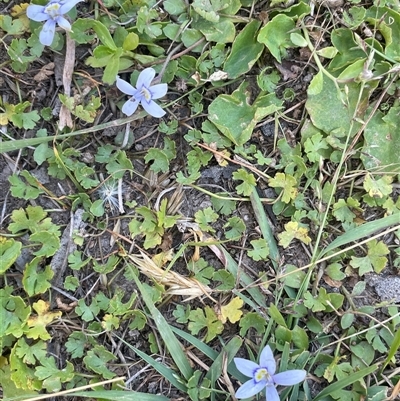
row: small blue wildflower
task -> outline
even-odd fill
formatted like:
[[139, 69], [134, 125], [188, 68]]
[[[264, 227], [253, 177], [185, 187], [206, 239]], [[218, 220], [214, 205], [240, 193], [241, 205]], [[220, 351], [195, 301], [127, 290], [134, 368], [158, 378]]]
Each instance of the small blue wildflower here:
[[66, 31], [71, 31], [71, 26], [68, 20], [63, 16], [67, 13], [79, 2], [84, 0], [52, 0], [45, 6], [32, 4], [28, 6], [26, 11], [27, 15], [31, 20], [39, 22], [46, 21], [39, 35], [39, 40], [43, 45], [50, 46], [53, 41], [55, 33], [56, 25], [58, 25]]
[[132, 97], [122, 106], [122, 112], [128, 116], [131, 116], [136, 110], [139, 104], [140, 103], [146, 112], [154, 117], [159, 118], [165, 115], [165, 111], [152, 99], [158, 99], [164, 96], [167, 92], [167, 84], [159, 84], [151, 86], [151, 83], [155, 76], [155, 70], [152, 68], [145, 68], [140, 74], [137, 81], [136, 88], [131, 85], [117, 76], [116, 84], [119, 90], [124, 93]]
[[287, 386], [299, 383], [305, 379], [306, 375], [306, 370], [290, 370], [275, 374], [276, 368], [276, 363], [271, 349], [268, 344], [261, 352], [259, 365], [252, 361], [241, 358], [234, 358], [234, 361], [238, 370], [246, 376], [251, 377], [251, 379], [243, 384], [237, 391], [235, 395], [237, 399], [247, 398], [256, 394], [266, 388], [266, 401], [280, 401], [279, 395], [276, 389], [276, 385], [280, 385]]

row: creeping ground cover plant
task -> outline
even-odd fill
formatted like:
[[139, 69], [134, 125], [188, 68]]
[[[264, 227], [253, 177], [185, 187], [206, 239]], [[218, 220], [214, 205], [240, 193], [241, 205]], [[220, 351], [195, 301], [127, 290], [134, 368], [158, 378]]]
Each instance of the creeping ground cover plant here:
[[251, 377], [251, 379], [244, 383], [235, 393], [235, 397], [239, 399], [248, 398], [260, 392], [265, 388], [267, 401], [281, 401], [276, 386], [277, 385], [288, 386], [297, 384], [303, 381], [306, 376], [306, 370], [289, 370], [284, 372], [276, 373], [276, 363], [271, 349], [269, 345], [265, 346], [260, 355], [260, 363], [258, 364], [252, 361], [242, 358], [234, 358], [234, 361], [238, 370], [246, 376]]
[[396, 401], [400, 394], [400, 38], [400, 0], [349, 1], [215, 0], [0, 0], [0, 400], [10, 401], [87, 399], [141, 401]]
[[39, 39], [42, 44], [49, 47], [52, 43], [54, 38], [56, 26], [57, 25], [67, 31], [71, 31], [71, 23], [63, 16], [67, 13], [79, 2], [84, 0], [51, 0], [47, 5], [43, 6], [34, 4], [30, 4], [27, 8], [26, 13], [28, 17], [34, 21], [41, 22], [46, 21], [39, 35]]

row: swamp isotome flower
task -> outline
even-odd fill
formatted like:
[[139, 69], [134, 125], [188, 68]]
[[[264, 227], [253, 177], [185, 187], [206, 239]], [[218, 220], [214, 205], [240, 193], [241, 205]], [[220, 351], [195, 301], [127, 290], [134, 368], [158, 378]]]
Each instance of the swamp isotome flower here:
[[131, 96], [131, 98], [122, 106], [122, 112], [128, 116], [131, 116], [136, 110], [140, 102], [147, 113], [148, 113], [154, 117], [159, 118], [165, 115], [165, 111], [152, 99], [158, 99], [164, 96], [167, 92], [167, 84], [159, 84], [151, 86], [151, 83], [155, 76], [155, 70], [152, 68], [145, 68], [140, 74], [137, 81], [136, 88], [131, 85], [117, 76], [116, 85], [120, 91]]
[[276, 363], [271, 349], [268, 344], [261, 352], [259, 365], [252, 361], [241, 358], [234, 358], [234, 361], [238, 370], [246, 376], [251, 377], [251, 379], [243, 384], [237, 391], [235, 395], [237, 399], [247, 398], [256, 394], [266, 388], [266, 401], [280, 401], [279, 395], [276, 389], [276, 385], [280, 385], [287, 386], [296, 384], [304, 380], [306, 376], [306, 370], [288, 370], [288, 371], [275, 374], [276, 368]]
[[68, 13], [77, 3], [84, 0], [52, 0], [45, 6], [32, 4], [28, 6], [26, 11], [28, 18], [38, 22], [46, 21], [39, 35], [40, 42], [44, 45], [50, 46], [53, 41], [55, 32], [56, 24], [67, 31], [71, 31], [71, 26], [68, 20], [64, 18], [64, 14]]

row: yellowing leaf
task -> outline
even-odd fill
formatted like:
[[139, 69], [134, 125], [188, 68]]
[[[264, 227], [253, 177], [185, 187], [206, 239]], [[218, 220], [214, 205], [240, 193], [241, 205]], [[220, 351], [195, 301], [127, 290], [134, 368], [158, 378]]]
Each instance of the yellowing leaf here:
[[29, 20], [26, 14], [26, 10], [29, 5], [29, 3], [22, 3], [13, 7], [12, 6], [10, 13], [13, 18], [17, 18], [22, 22], [25, 29], [26, 30], [30, 29], [29, 28]]
[[37, 316], [31, 316], [28, 320], [28, 326], [30, 327], [26, 337], [36, 339], [40, 338], [44, 340], [48, 340], [52, 338], [48, 332], [47, 333], [46, 326], [54, 320], [62, 316], [62, 311], [54, 312], [49, 312], [50, 303], [40, 300], [33, 304], [33, 309], [37, 312]]
[[282, 200], [284, 203], [288, 203], [296, 198], [298, 192], [296, 179], [292, 176], [288, 174], [282, 173], [277, 173], [274, 178], [269, 179], [269, 186], [276, 188], [282, 188]]
[[279, 240], [279, 244], [285, 248], [289, 245], [291, 241], [296, 238], [301, 241], [307, 245], [311, 242], [311, 238], [308, 235], [308, 228], [299, 226], [298, 222], [290, 222], [285, 225], [285, 231], [279, 234], [278, 233]]
[[219, 316], [219, 320], [221, 320], [221, 322], [225, 324], [228, 319], [231, 323], [235, 323], [240, 320], [240, 319], [243, 314], [243, 313], [240, 309], [243, 305], [243, 301], [240, 297], [235, 297], [226, 305], [221, 307], [221, 312]]
[[6, 113], [0, 113], [0, 125], [4, 125], [4, 126], [8, 124], [8, 118]]

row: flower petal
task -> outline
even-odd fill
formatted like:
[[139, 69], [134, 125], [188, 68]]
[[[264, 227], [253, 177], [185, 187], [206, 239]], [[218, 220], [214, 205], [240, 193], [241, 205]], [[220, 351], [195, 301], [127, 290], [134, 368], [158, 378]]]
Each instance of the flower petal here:
[[136, 110], [139, 104], [139, 100], [137, 100], [133, 98], [132, 98], [125, 102], [122, 108], [122, 112], [128, 116], [131, 116]]
[[133, 86], [124, 80], [123, 80], [117, 76], [116, 83], [117, 86], [120, 91], [131, 96], [134, 96], [137, 91]]
[[234, 358], [234, 362], [238, 370], [243, 374], [248, 377], [253, 377], [255, 372], [259, 367], [259, 365], [252, 361], [242, 358]]
[[269, 401], [280, 401], [280, 398], [278, 392], [275, 387], [270, 385], [266, 387], [266, 400]]
[[167, 92], [168, 88], [167, 84], [163, 83], [163, 84], [154, 85], [148, 88], [149, 92], [150, 91], [152, 98], [153, 99], [158, 99], [164, 96]]
[[56, 22], [60, 27], [69, 32], [71, 32], [71, 25], [68, 20], [61, 16], [60, 16], [56, 18]]
[[28, 6], [26, 10], [26, 14], [31, 20], [39, 22], [45, 21], [49, 19], [49, 15], [44, 12], [45, 6], [35, 5], [32, 4]]
[[136, 86], [140, 91], [143, 86], [149, 88], [153, 79], [154, 79], [155, 75], [155, 71], [154, 69], [150, 67], [143, 70], [140, 74], [137, 81]]
[[144, 108], [146, 112], [154, 117], [159, 118], [165, 115], [166, 113], [158, 104], [151, 100], [149, 102], [142, 100], [141, 103], [142, 107]]
[[61, 7], [60, 7], [59, 12], [62, 16], [63, 15], [67, 13], [79, 2], [84, 1], [82, 0], [65, 0], [60, 2]]
[[243, 384], [235, 393], [235, 397], [239, 399], [243, 398], [247, 398], [252, 396], [258, 393], [263, 390], [266, 385], [267, 384], [265, 380], [261, 380], [261, 381], [257, 383], [252, 379]]
[[305, 379], [307, 372], [304, 370], [290, 370], [283, 372], [273, 375], [273, 379], [276, 384], [281, 385], [287, 386], [292, 385], [299, 383]]
[[54, 38], [55, 32], [56, 23], [54, 20], [50, 19], [45, 22], [45, 23], [39, 35], [39, 39], [42, 44], [46, 46], [50, 46], [52, 43]]
[[276, 369], [276, 362], [273, 355], [272, 351], [269, 345], [268, 345], [266, 346], [265, 346], [261, 353], [260, 358], [260, 367], [263, 367], [267, 369], [269, 374], [272, 375], [275, 373]]

